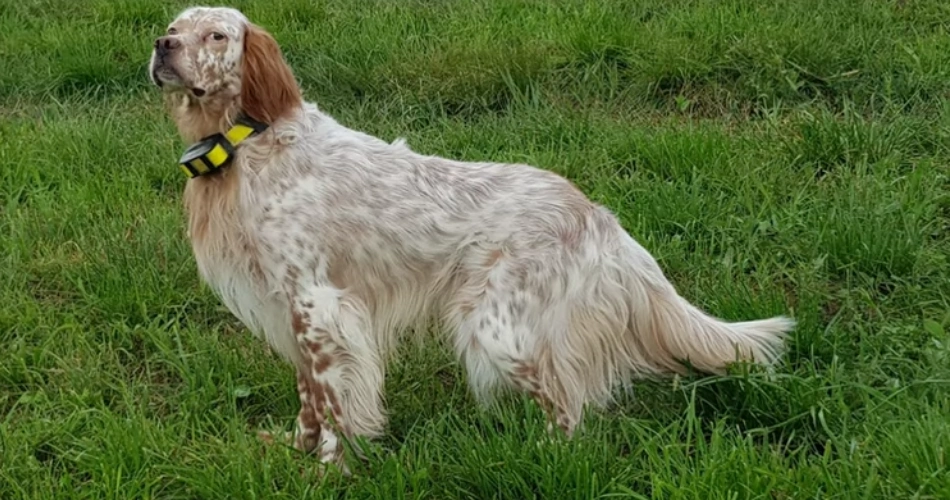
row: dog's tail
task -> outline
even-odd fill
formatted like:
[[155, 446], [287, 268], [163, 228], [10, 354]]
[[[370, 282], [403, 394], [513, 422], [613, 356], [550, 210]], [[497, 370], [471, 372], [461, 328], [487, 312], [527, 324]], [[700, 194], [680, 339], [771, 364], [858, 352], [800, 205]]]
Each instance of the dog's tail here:
[[636, 270], [632, 274], [627, 266], [625, 285], [629, 308], [628, 333], [625, 340], [636, 371], [658, 374], [666, 372], [686, 373], [686, 363], [696, 371], [713, 374], [723, 374], [730, 363], [745, 361], [770, 366], [784, 354], [786, 336], [796, 325], [792, 319], [781, 316], [751, 321], [729, 322], [710, 316], [680, 296], [662, 272], [654, 259], [630, 237], [628, 245], [633, 262], [629, 262]]
[[646, 356], [647, 361], [663, 371], [685, 372], [685, 363], [700, 372], [722, 374], [730, 363], [745, 361], [771, 366], [784, 353], [785, 337], [795, 324], [793, 320], [781, 316], [759, 320], [730, 323], [710, 316], [688, 302], [670, 289], [650, 291], [644, 299], [637, 301], [636, 309], [632, 311], [631, 326], [632, 339]]

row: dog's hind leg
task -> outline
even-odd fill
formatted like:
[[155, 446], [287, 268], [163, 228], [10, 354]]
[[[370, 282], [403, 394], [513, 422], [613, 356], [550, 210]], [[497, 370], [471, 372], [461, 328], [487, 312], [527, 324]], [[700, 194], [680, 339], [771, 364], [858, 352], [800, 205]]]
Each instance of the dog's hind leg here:
[[556, 363], [548, 345], [554, 325], [566, 325], [567, 321], [560, 318], [560, 311], [548, 311], [546, 322], [539, 319], [540, 313], [545, 310], [538, 295], [519, 286], [521, 272], [514, 263], [503, 256], [499, 250], [483, 256], [484, 266], [472, 270], [469, 281], [461, 286], [449, 309], [448, 322], [454, 330], [455, 349], [467, 372], [469, 385], [479, 400], [486, 402], [492, 400], [494, 388], [506, 386], [530, 395], [545, 411], [549, 418], [548, 430], [552, 432], [555, 425], [570, 437], [579, 421], [583, 408], [584, 389], [573, 382], [579, 379], [573, 367]]
[[569, 396], [564, 385], [557, 376], [549, 376], [553, 367], [549, 349], [541, 344], [542, 339], [538, 339], [523, 318], [512, 313], [518, 309], [509, 307], [511, 303], [490, 293], [482, 303], [472, 309], [464, 320], [458, 324], [456, 335], [456, 350], [466, 369], [469, 383], [478, 398], [483, 401], [491, 400], [491, 389], [503, 385], [530, 395], [542, 408], [549, 418], [548, 431], [553, 431], [555, 425], [568, 436], [572, 435], [582, 413], [583, 401]]

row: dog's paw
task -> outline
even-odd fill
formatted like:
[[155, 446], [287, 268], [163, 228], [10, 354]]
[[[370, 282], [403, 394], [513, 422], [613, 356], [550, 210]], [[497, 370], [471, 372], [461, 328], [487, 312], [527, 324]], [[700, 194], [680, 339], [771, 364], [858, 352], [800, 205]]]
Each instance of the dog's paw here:
[[257, 437], [263, 442], [268, 445], [274, 445], [276, 444], [288, 446], [293, 446], [294, 436], [293, 432], [284, 432], [277, 435], [271, 432], [262, 430], [257, 432]]
[[347, 464], [342, 460], [336, 460], [331, 462], [320, 462], [314, 469], [315, 476], [320, 479], [324, 479], [330, 476], [334, 472], [345, 478], [352, 477], [352, 472]]

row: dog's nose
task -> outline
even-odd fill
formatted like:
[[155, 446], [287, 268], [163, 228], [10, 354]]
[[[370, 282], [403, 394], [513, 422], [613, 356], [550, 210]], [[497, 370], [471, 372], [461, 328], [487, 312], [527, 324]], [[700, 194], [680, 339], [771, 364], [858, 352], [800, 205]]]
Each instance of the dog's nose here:
[[154, 46], [159, 55], [166, 54], [180, 47], [181, 43], [176, 37], [170, 36], [164, 36], [156, 39]]

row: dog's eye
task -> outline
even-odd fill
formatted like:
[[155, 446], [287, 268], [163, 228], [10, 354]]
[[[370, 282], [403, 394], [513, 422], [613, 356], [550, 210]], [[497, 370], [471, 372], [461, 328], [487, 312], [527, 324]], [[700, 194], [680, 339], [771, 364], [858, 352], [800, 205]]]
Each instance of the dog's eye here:
[[172, 27], [173, 28], [168, 28], [167, 33], [169, 35], [174, 35], [178, 33], [178, 31], [176, 28]]
[[226, 38], [224, 34], [217, 32], [213, 32], [211, 35], [212, 39], [216, 41], [220, 41], [225, 39]]

